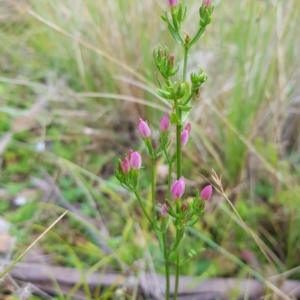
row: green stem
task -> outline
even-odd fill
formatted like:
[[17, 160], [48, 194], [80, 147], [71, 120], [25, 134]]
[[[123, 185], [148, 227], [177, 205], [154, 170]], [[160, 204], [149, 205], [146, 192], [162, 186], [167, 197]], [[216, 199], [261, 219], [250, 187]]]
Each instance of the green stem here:
[[[176, 161], [177, 165], [177, 179], [179, 179], [181, 177], [182, 173], [182, 158], [181, 139], [182, 125], [177, 125], [176, 128], [176, 153], [177, 157]], [[174, 296], [174, 300], [177, 300], [178, 293], [179, 279], [179, 260], [180, 262], [179, 251], [177, 257], [176, 261], [175, 286]], [[178, 105], [176, 105], [176, 110], [179, 115], [181, 121], [181, 113], [178, 107]], [[178, 211], [178, 205], [176, 205], [177, 207], [177, 213]]]
[[167, 198], [170, 202], [171, 196], [171, 191], [170, 193], [171, 187], [171, 181], [172, 167], [172, 163], [169, 162], [168, 169], [168, 181], [167, 194]]
[[165, 299], [168, 300], [169, 300], [170, 296], [170, 286], [169, 269], [168, 253], [167, 246], [166, 236], [166, 232], [167, 231], [163, 232], [163, 246], [164, 250], [165, 268], [165, 274], [166, 284]]
[[[169, 266], [169, 262], [168, 255], [169, 255], [167, 247], [167, 232], [165, 231], [162, 233], [163, 237], [163, 245], [165, 264], [165, 278], [166, 282], [165, 295], [165, 299], [168, 300], [170, 299], [170, 279]], [[170, 159], [166, 150], [165, 148], [164, 151], [165, 157], [168, 163], [168, 180], [167, 195], [167, 199], [170, 200], [171, 198], [171, 191], [170, 193], [171, 187], [171, 178], [172, 168], [172, 164], [170, 161]]]
[[156, 215], [155, 202], [155, 157], [152, 157], [152, 165], [151, 163], [152, 171], [152, 180], [151, 184], [152, 192], [151, 190], [152, 202], [152, 211], [153, 217], [154, 219]]
[[183, 74], [183, 82], [187, 81], [186, 80], [187, 67], [187, 63], [188, 57], [189, 49], [186, 45], [185, 47], [184, 55], [184, 59]]
[[204, 32], [205, 31], [205, 27], [200, 27], [200, 28], [192, 40], [190, 41], [189, 46], [190, 47], [199, 39]]
[[134, 193], [137, 199], [138, 200], [141, 207], [143, 211], [143, 212], [147, 218], [151, 225], [153, 225], [153, 223], [146, 210], [145, 209], [145, 208], [140, 196], [136, 190], [134, 190]]
[[[176, 126], [176, 156], [177, 174], [177, 180], [181, 177], [182, 173], [182, 153], [181, 140], [182, 126], [181, 124]], [[175, 102], [176, 112], [181, 122], [181, 112], [178, 106], [178, 104], [179, 103]]]
[[175, 285], [174, 300], [177, 300], [178, 294], [179, 281], [179, 277], [180, 255], [179, 256], [180, 249], [176, 250], [176, 249], [179, 245], [180, 241], [182, 238], [183, 234], [183, 230], [177, 230], [176, 236], [176, 240], [174, 250], [172, 251], [178, 251], [178, 254], [176, 260], [176, 270]]
[[179, 279], [179, 266], [180, 258], [178, 253], [176, 263], [176, 270], [175, 285], [175, 289], [174, 300], [177, 300], [178, 295]]
[[185, 102], [181, 104], [184, 106], [186, 106], [192, 98], [194, 94], [194, 91], [192, 91], [189, 96], [185, 101]]
[[[182, 126], [181, 124], [176, 126], [176, 145], [177, 165], [177, 179], [179, 179], [182, 175], [182, 155], [181, 138]], [[176, 260], [176, 264], [175, 283], [174, 300], [177, 300], [178, 295], [179, 279], [179, 267], [180, 259], [179, 250], [178, 253]], [[189, 49], [186, 45], [184, 48], [184, 56], [183, 77], [183, 82], [187, 81], [186, 80], [187, 68], [188, 55]], [[178, 106], [178, 102], [175, 102], [175, 104], [176, 112], [181, 122], [182, 119], [181, 112], [181, 111]]]

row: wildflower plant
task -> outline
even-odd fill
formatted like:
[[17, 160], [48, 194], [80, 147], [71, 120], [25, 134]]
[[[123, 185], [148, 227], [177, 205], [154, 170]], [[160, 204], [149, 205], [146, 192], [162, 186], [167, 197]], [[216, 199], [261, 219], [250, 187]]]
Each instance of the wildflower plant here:
[[[210, 0], [204, 0], [199, 10], [198, 31], [192, 36], [181, 29], [182, 24], [185, 19], [187, 10], [178, 0], [166, 0], [170, 10], [160, 17], [166, 23], [173, 38], [183, 48], [184, 56], [182, 77], [175, 80], [170, 79], [179, 72], [179, 63], [175, 63], [175, 57], [170, 53], [168, 48], [158, 45], [153, 52], [154, 60], [162, 80], [158, 80], [159, 86], [157, 90], [158, 95], [170, 102], [172, 109], [169, 116], [163, 116], [159, 124], [159, 137], [157, 149], [153, 147], [151, 130], [146, 121], [139, 119], [138, 129], [151, 159], [151, 212], [147, 210], [138, 188], [138, 179], [142, 164], [142, 159], [140, 154], [131, 150], [125, 158], [120, 161], [114, 173], [122, 186], [135, 194], [145, 216], [154, 230], [158, 235], [161, 249], [164, 255], [166, 280], [165, 299], [170, 299], [170, 264], [175, 265], [175, 289], [172, 293], [173, 299], [177, 299], [179, 282], [179, 266], [189, 258], [180, 258], [180, 251], [182, 246], [186, 227], [194, 225], [204, 213], [205, 203], [211, 197], [213, 190], [211, 185], [206, 186], [202, 191], [196, 190], [192, 203], [184, 202], [185, 184], [185, 178], [182, 172], [182, 148], [187, 144], [192, 127], [190, 123], [184, 124], [192, 108], [192, 101], [199, 98], [201, 85], [207, 80], [207, 76], [199, 66], [199, 72], [190, 74], [190, 82], [187, 78], [187, 63], [190, 49], [200, 38], [211, 21], [211, 17], [214, 8]], [[168, 166], [168, 185], [164, 203], [160, 207], [156, 201], [156, 194], [155, 165], [156, 159], [162, 155]], [[169, 222], [173, 222], [176, 228], [175, 238], [171, 242], [168, 234]], [[170, 133], [174, 126], [176, 130], [175, 150], [172, 154]], [[176, 180], [172, 183], [172, 171], [176, 171]]]

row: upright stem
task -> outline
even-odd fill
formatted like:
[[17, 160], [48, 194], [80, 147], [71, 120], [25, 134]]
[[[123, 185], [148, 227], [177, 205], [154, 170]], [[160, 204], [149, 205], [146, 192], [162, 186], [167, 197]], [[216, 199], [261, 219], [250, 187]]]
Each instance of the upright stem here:
[[[177, 165], [177, 179], [179, 179], [181, 177], [182, 173], [182, 158], [181, 139], [182, 125], [177, 125], [176, 128], [176, 153], [177, 157], [176, 161]], [[174, 300], [177, 300], [178, 293], [179, 279], [179, 261], [180, 263], [179, 251], [176, 260], [175, 288], [174, 295]], [[181, 121], [181, 112], [179, 109], [178, 105], [176, 105], [176, 111]], [[178, 205], [176, 205], [177, 209], [176, 209], [178, 213]]]
[[[169, 300], [170, 296], [170, 279], [169, 264], [167, 242], [167, 231], [165, 231], [162, 233], [163, 241], [163, 246], [165, 265], [165, 278], [166, 282], [165, 295], [165, 299], [168, 300]], [[170, 193], [171, 187], [171, 178], [172, 168], [172, 164], [165, 149], [164, 148], [164, 152], [167, 159], [168, 165], [168, 180], [167, 195], [167, 199], [170, 200], [171, 196], [171, 191]]]
[[152, 157], [152, 174], [151, 185], [152, 191], [151, 189], [152, 205], [152, 213], [154, 219], [156, 215], [155, 204], [155, 157]]
[[170, 296], [170, 286], [169, 269], [168, 251], [167, 248], [166, 232], [167, 231], [163, 232], [163, 245], [164, 251], [165, 269], [166, 286], [165, 299], [168, 300], [169, 300]]
[[185, 46], [184, 51], [184, 59], [183, 74], [183, 82], [185, 82], [186, 81], [187, 67], [188, 56], [189, 48]]
[[171, 183], [172, 167], [172, 163], [169, 163], [168, 168], [168, 181], [167, 194], [167, 198], [170, 202], [171, 196], [171, 191], [170, 193], [171, 187]]
[[178, 253], [177, 257], [176, 266], [176, 270], [175, 285], [175, 289], [174, 300], [177, 300], [178, 293], [179, 281], [179, 266], [180, 258]]
[[[177, 165], [177, 179], [179, 179], [182, 175], [182, 159], [181, 138], [182, 126], [181, 124], [176, 126], [176, 149], [177, 161], [176, 159]], [[178, 295], [179, 279], [179, 267], [180, 259], [179, 250], [176, 261], [175, 289], [174, 294], [174, 300], [177, 300]], [[185, 46], [184, 49], [184, 57], [183, 76], [182, 78], [184, 83], [186, 81], [187, 65], [189, 48]], [[175, 102], [175, 104], [176, 112], [181, 122], [182, 118], [182, 114], [177, 102]]]
[[[182, 158], [181, 143], [181, 139], [182, 125], [180, 124], [181, 125], [176, 125], [176, 156], [177, 174], [177, 180], [181, 177], [182, 173]], [[181, 122], [181, 112], [179, 107], [177, 101], [175, 103], [176, 112]]]
[[135, 189], [134, 191], [133, 191], [137, 199], [138, 200], [141, 207], [143, 211], [143, 212], [150, 223], [152, 226], [153, 224], [153, 223], [146, 210], [143, 203], [141, 198], [139, 194]]

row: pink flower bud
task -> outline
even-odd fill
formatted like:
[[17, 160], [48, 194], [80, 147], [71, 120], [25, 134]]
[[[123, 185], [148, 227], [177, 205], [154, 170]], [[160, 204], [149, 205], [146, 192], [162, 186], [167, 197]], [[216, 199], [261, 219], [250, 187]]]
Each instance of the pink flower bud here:
[[175, 57], [174, 55], [170, 55], [169, 60], [169, 64], [170, 68], [173, 68], [174, 67]]
[[188, 131], [189, 134], [191, 130], [191, 124], [192, 123], [188, 122], [185, 127], [184, 129]]
[[130, 160], [130, 164], [133, 169], [136, 170], [140, 169], [141, 167], [142, 160], [140, 154], [137, 152], [133, 152], [131, 155]]
[[207, 8], [211, 6], [212, 4], [212, 0], [204, 0], [203, 3], [203, 7]]
[[128, 158], [130, 159], [133, 152], [134, 152], [131, 148], [129, 151]]
[[161, 215], [162, 217], [166, 217], [168, 214], [168, 208], [166, 204], [163, 204], [161, 208]]
[[212, 194], [213, 190], [212, 185], [209, 185], [205, 187], [201, 192], [201, 198], [204, 200], [209, 200]]
[[179, 199], [181, 198], [184, 193], [185, 189], [185, 180], [183, 176], [181, 176], [179, 180], [177, 180], [172, 184], [171, 189], [171, 193], [174, 198]]
[[184, 129], [182, 132], [181, 137], [181, 145], [184, 146], [185, 146], [187, 142], [189, 137], [189, 133], [188, 130]]
[[170, 124], [169, 118], [166, 114], [165, 116], [163, 116], [160, 122], [160, 129], [165, 132], [169, 130]]
[[151, 131], [147, 123], [140, 118], [139, 121], [139, 130], [141, 134], [144, 138], [149, 138], [151, 135]]
[[167, 0], [167, 3], [172, 7], [176, 6], [178, 4], [178, 0]]
[[124, 173], [129, 173], [130, 169], [130, 162], [128, 157], [125, 157], [124, 161], [121, 163], [121, 167]]

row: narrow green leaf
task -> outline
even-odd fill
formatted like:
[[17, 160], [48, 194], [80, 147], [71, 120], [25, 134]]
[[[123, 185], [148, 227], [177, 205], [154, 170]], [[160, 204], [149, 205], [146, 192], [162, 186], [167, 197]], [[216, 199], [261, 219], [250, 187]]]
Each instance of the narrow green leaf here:
[[179, 107], [182, 111], [189, 112], [192, 108], [192, 106], [187, 106], [179, 105]]
[[168, 99], [172, 99], [172, 97], [171, 93], [168, 92], [161, 89], [157, 89], [156, 91], [158, 95], [162, 97], [163, 98]]
[[172, 112], [174, 113], [171, 113], [170, 122], [171, 124], [182, 125], [182, 124], [179, 118], [176, 113]]

